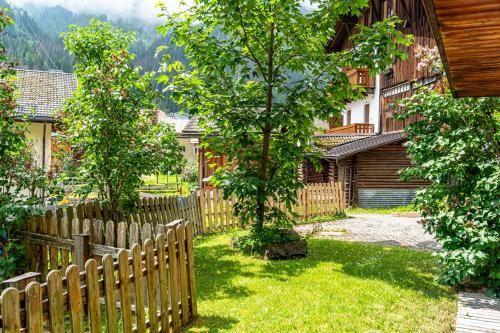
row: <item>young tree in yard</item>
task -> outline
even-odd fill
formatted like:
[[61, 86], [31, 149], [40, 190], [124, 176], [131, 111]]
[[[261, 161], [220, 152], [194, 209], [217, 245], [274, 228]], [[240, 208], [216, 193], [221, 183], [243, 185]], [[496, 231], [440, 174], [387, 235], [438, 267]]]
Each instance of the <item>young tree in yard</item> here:
[[134, 55], [127, 51], [135, 39], [133, 34], [124, 32], [100, 21], [91, 21], [87, 27], [72, 26], [70, 31], [63, 35], [66, 48], [76, 57], [75, 72], [78, 77], [78, 87], [73, 96], [66, 104], [63, 118], [67, 141], [80, 156], [77, 178], [84, 184], [79, 191], [84, 198], [93, 191], [97, 191], [98, 197], [108, 202], [114, 219], [118, 217], [120, 205], [130, 203], [138, 198], [138, 189], [142, 183], [141, 176], [152, 174], [156, 171], [159, 165], [168, 161], [174, 166], [179, 157], [177, 141], [171, 127], [156, 123], [157, 118], [154, 101], [159, 96], [154, 88], [154, 72], [141, 73], [139, 68], [133, 68]]
[[[399, 120], [420, 116], [421, 120], [410, 125], [406, 128], [409, 138], [407, 150], [416, 166], [405, 171], [404, 177], [415, 177], [429, 180], [431, 184], [417, 192], [416, 205], [422, 212], [423, 217], [422, 221], [427, 231], [434, 235], [444, 248], [438, 254], [443, 267], [440, 277], [442, 282], [453, 284], [464, 282], [474, 282], [489, 286], [493, 290], [500, 292], [500, 123], [500, 98], [453, 98], [445, 83], [434, 90], [426, 89], [395, 105], [395, 115]], [[433, 60], [426, 57], [433, 64]]]
[[289, 227], [294, 217], [269, 204], [269, 199], [279, 197], [288, 210], [296, 200], [296, 191], [304, 185], [298, 179], [298, 168], [306, 153], [312, 152], [310, 141], [314, 131], [314, 118], [326, 119], [341, 112], [346, 100], [362, 97], [362, 89], [350, 85], [342, 68], [367, 67], [372, 74], [383, 70], [397, 58], [406, 57], [400, 47], [410, 43], [411, 39], [397, 31], [398, 18], [392, 18], [363, 28], [352, 38], [356, 47], [350, 50], [334, 53], [325, 52], [326, 45], [335, 34], [335, 26], [342, 15], [360, 15], [368, 0], [313, 1], [314, 8], [306, 11], [301, 0], [198, 0], [185, 11], [170, 16], [163, 10], [167, 23], [158, 29], [163, 33], [172, 32], [174, 43], [184, 48], [191, 63], [189, 68], [183, 68], [178, 62], [164, 66], [165, 70], [175, 72], [170, 79], [166, 73], [161, 80], [171, 82], [170, 87], [173, 91], [173, 98], [191, 113], [197, 115], [205, 129], [210, 147], [217, 152], [228, 154], [228, 160], [238, 162], [215, 175], [216, 184], [224, 189], [225, 195], [237, 197], [236, 212], [244, 223], [253, 221], [253, 235], [258, 238], [263, 234], [265, 222], [277, 227]]

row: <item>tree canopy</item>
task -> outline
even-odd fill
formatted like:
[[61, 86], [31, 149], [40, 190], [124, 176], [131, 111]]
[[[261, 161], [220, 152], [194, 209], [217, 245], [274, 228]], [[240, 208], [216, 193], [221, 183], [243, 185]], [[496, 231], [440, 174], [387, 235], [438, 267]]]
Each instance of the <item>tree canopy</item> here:
[[72, 147], [74, 156], [79, 156], [78, 171], [75, 175], [84, 185], [78, 190], [83, 197], [96, 190], [99, 198], [108, 202], [114, 218], [118, 218], [118, 213], [121, 204], [132, 202], [138, 198], [138, 189], [142, 183], [141, 176], [154, 173], [160, 164], [167, 164], [173, 166], [183, 161], [181, 148], [177, 142], [173, 128], [165, 124], [157, 124], [157, 110], [154, 101], [159, 96], [154, 86], [154, 72], [149, 72], [142, 74], [139, 68], [133, 66], [134, 55], [128, 51], [134, 40], [133, 34], [114, 28], [109, 24], [92, 20], [88, 26], [71, 26], [71, 30], [63, 35], [66, 47], [75, 58], [75, 72], [78, 77], [78, 87], [72, 98], [67, 101], [62, 119], [64, 126], [65, 139]]
[[355, 47], [338, 53], [326, 53], [325, 48], [328, 41], [335, 36], [335, 25], [342, 15], [359, 15], [367, 4], [366, 0], [313, 1], [315, 8], [305, 11], [301, 0], [199, 0], [184, 11], [171, 15], [162, 7], [166, 23], [158, 29], [164, 34], [171, 33], [176, 46], [183, 47], [190, 62], [189, 68], [177, 62], [167, 62], [162, 68], [167, 72], [160, 78], [164, 82], [170, 82], [169, 88], [174, 99], [192, 114], [197, 115], [206, 131], [205, 141], [216, 152], [227, 154], [229, 161], [236, 162], [216, 174], [214, 182], [223, 189], [226, 196], [235, 195], [237, 199], [236, 212], [244, 222], [255, 221], [256, 230], [261, 229], [265, 221], [278, 226], [289, 225], [294, 217], [269, 204], [269, 199], [279, 197], [287, 208], [296, 200], [296, 191], [303, 185], [297, 176], [298, 168], [305, 155], [312, 152], [310, 141], [314, 131], [314, 119], [326, 119], [343, 111], [346, 100], [361, 98], [363, 88], [351, 86], [343, 69], [363, 67], [369, 69], [372, 74], [382, 71], [397, 58], [405, 58], [402, 46], [411, 44], [411, 38], [400, 33], [396, 27], [400, 20], [394, 17], [368, 27], [359, 27], [359, 32], [352, 37]]

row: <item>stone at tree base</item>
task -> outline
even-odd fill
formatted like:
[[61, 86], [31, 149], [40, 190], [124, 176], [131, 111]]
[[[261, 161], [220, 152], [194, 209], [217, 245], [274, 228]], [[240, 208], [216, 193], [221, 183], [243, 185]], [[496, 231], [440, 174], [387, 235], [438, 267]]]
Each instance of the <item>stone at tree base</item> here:
[[270, 260], [289, 259], [294, 258], [305, 257], [307, 254], [307, 241], [304, 239], [298, 239], [298, 240], [281, 243], [271, 243], [266, 245], [265, 248], [264, 258]]

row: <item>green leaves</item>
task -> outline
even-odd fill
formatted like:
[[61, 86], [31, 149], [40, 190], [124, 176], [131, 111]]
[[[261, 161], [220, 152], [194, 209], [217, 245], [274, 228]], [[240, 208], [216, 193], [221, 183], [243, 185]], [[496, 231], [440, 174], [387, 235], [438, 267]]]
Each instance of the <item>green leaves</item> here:
[[305, 155], [314, 153], [310, 142], [315, 130], [314, 119], [326, 119], [343, 111], [345, 100], [363, 96], [361, 90], [351, 86], [342, 67], [367, 67], [373, 70], [383, 69], [396, 58], [405, 57], [400, 48], [411, 41], [396, 30], [397, 19], [391, 19], [369, 28], [363, 28], [356, 40], [359, 47], [338, 53], [327, 53], [324, 48], [335, 34], [335, 26], [341, 15], [358, 14], [368, 4], [367, 0], [314, 1], [315, 9], [305, 11], [301, 0], [239, 0], [235, 1], [217, 0], [199, 0], [183, 12], [171, 15], [164, 13], [165, 24], [158, 29], [165, 34], [171, 31], [175, 45], [184, 48], [190, 62], [189, 69], [167, 64], [161, 67], [171, 71], [169, 88], [175, 101], [187, 111], [199, 118], [201, 126], [206, 130], [205, 142], [217, 154], [226, 154], [229, 161], [238, 161], [215, 174], [214, 179], [228, 196], [235, 195], [238, 201], [236, 211], [244, 223], [253, 221], [270, 223], [282, 227], [289, 227], [296, 217], [274, 207], [270, 202], [280, 197], [284, 206], [288, 207], [296, 201], [296, 191], [304, 185], [298, 179], [297, 171]]
[[[155, 89], [155, 73], [149, 72], [141, 73], [141, 69], [133, 67], [134, 54], [127, 52], [134, 39], [133, 35], [114, 28], [109, 24], [93, 20], [87, 27], [73, 26], [68, 33], [63, 34], [66, 47], [76, 58], [75, 72], [78, 76], [79, 84], [73, 96], [65, 105], [64, 130], [63, 142], [71, 146], [73, 150], [72, 154], [79, 154], [81, 158], [74, 176], [84, 184], [79, 190], [79, 194], [84, 197], [93, 191], [97, 192], [100, 199], [108, 202], [115, 217], [121, 204], [127, 209], [127, 204], [138, 199], [138, 189], [142, 183], [141, 176], [164, 170], [173, 170], [184, 164], [182, 156], [183, 148], [178, 144], [173, 127], [157, 124], [158, 113], [154, 101], [162, 96]], [[166, 82], [166, 78], [162, 77], [161, 81]]]
[[500, 285], [500, 281], [496, 273], [500, 264], [500, 172], [499, 133], [500, 123], [496, 115], [500, 112], [500, 98], [470, 98], [454, 99], [449, 92], [441, 93], [423, 88], [420, 92], [400, 103], [396, 117], [401, 120], [416, 117], [421, 120], [412, 124], [406, 129], [410, 140], [406, 147], [416, 166], [405, 172], [415, 177], [431, 180], [432, 184], [418, 192], [416, 200], [417, 204], [423, 211], [425, 218], [427, 231], [433, 233], [443, 246], [440, 257], [443, 267], [440, 278], [443, 282], [454, 284], [471, 280], [488, 286], [498, 292]]

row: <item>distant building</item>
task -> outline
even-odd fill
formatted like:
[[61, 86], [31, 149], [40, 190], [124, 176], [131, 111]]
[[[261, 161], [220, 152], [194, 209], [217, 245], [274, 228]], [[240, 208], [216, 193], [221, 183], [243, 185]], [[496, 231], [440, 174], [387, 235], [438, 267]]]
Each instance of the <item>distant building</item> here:
[[159, 112], [158, 121], [170, 124], [174, 127], [179, 143], [184, 146], [185, 149], [183, 155], [187, 162], [187, 167], [191, 167], [197, 164], [198, 158], [198, 153], [199, 135], [192, 135], [186, 134], [186, 128], [190, 127], [193, 121], [187, 117], [173, 114], [174, 115], [168, 115], [163, 112]]
[[17, 120], [20, 122], [27, 122], [27, 135], [33, 148], [36, 165], [48, 171], [52, 163], [52, 135], [54, 128], [55, 119], [54, 114], [58, 111], [62, 109], [64, 101], [68, 98], [72, 96], [73, 92], [77, 87], [77, 78], [75, 74], [66, 73], [59, 71], [42, 71], [18, 69], [16, 85], [20, 93], [17, 102], [18, 106], [16, 110], [17, 114]]

